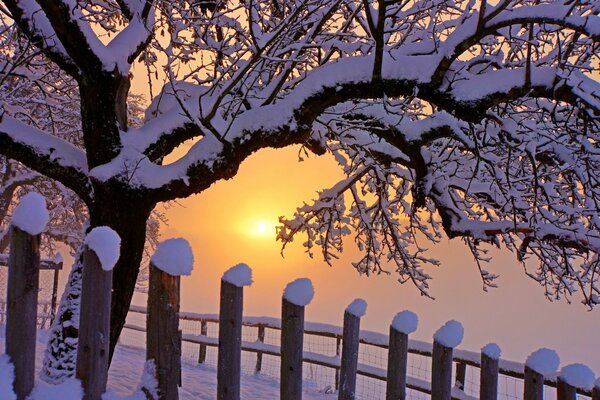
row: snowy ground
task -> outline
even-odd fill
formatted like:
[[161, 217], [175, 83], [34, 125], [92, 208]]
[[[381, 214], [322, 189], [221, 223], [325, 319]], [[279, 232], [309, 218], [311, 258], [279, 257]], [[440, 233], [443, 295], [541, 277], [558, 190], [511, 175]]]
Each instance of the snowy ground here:
[[[114, 360], [109, 373], [109, 393], [116, 396], [110, 396], [110, 400], [118, 399], [136, 400], [140, 397], [132, 396], [138, 386], [142, 375], [145, 355], [145, 350], [141, 348], [119, 345], [116, 351]], [[180, 399], [211, 400], [216, 398], [216, 371], [213, 367], [197, 364], [192, 364], [184, 361], [182, 371], [183, 386], [180, 390]], [[258, 375], [254, 376], [242, 376], [242, 399], [270, 399], [279, 397], [279, 381], [273, 378]], [[36, 366], [39, 371], [45, 346], [46, 332], [41, 330], [38, 335], [38, 342], [36, 350]], [[306, 389], [303, 398], [307, 400], [324, 400], [337, 398], [337, 395], [319, 393], [315, 390]], [[0, 354], [4, 354], [4, 326], [0, 326]], [[57, 400], [61, 399], [59, 394]]]

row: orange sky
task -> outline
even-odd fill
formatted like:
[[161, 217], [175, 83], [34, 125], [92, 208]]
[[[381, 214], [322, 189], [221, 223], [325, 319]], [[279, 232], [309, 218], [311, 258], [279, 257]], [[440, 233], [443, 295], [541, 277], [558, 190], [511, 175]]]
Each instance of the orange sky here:
[[[393, 276], [360, 277], [349, 263], [357, 259], [357, 251], [350, 241], [342, 258], [331, 269], [317, 257], [310, 259], [304, 252], [299, 239], [280, 257], [280, 243], [275, 242], [274, 225], [280, 215], [291, 216], [296, 206], [313, 198], [316, 191], [333, 184], [342, 175], [332, 159], [325, 157], [314, 157], [302, 162], [297, 161], [298, 147], [279, 150], [263, 150], [246, 161], [234, 179], [217, 183], [202, 194], [185, 200], [166, 211], [170, 224], [163, 231], [163, 238], [183, 237], [189, 240], [194, 250], [195, 268], [193, 275], [182, 279], [182, 310], [199, 312], [218, 312], [219, 279], [224, 271], [235, 264], [245, 261], [254, 271], [254, 284], [245, 290], [245, 315], [278, 316], [281, 293], [288, 281], [304, 276], [312, 278], [316, 293], [315, 298], [307, 310], [307, 320], [341, 325], [344, 308], [356, 297], [363, 297], [369, 304], [362, 328], [386, 332], [395, 313], [409, 308], [419, 314], [420, 326], [414, 338], [430, 340], [436, 329], [449, 319], [457, 319], [465, 325], [465, 339], [461, 347], [476, 351], [491, 340], [501, 345], [504, 358], [523, 361], [529, 353], [543, 346], [556, 349], [561, 357], [561, 366], [573, 362], [585, 362], [600, 374], [600, 349], [597, 345], [600, 329], [599, 311], [588, 312], [577, 300], [571, 306], [563, 302], [552, 303], [545, 300], [542, 289], [523, 274], [522, 268], [510, 253], [493, 251], [493, 263], [486, 269], [501, 274], [499, 289], [483, 293], [477, 269], [467, 250], [459, 240], [443, 243], [431, 249], [431, 254], [442, 260], [442, 267], [429, 273], [435, 277], [430, 288], [435, 301], [421, 297], [416, 289], [409, 284], [400, 285]], [[256, 235], [257, 227], [261, 223], [270, 225], [268, 235]], [[144, 302], [139, 296], [135, 302]]]

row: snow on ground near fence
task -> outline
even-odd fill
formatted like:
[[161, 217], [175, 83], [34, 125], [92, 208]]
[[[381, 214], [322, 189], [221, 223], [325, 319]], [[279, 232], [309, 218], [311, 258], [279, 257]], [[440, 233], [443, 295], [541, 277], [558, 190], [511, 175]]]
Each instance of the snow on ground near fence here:
[[[108, 386], [110, 395], [107, 400], [137, 400], [141, 398], [131, 395], [139, 385], [143, 372], [145, 357], [145, 350], [141, 347], [132, 347], [120, 345], [117, 349], [109, 374]], [[216, 398], [216, 370], [209, 366], [189, 363], [184, 360], [182, 367], [182, 378], [183, 386], [180, 390], [180, 400], [212, 400]], [[241, 388], [242, 400], [279, 398], [279, 383], [277, 379], [267, 377], [259, 375], [255, 376], [242, 375]], [[36, 367], [39, 372], [41, 365], [48, 331], [38, 331], [38, 341], [36, 351]], [[309, 388], [305, 390], [303, 400], [329, 400], [336, 399], [337, 395], [319, 393]], [[0, 354], [4, 354], [5, 348], [5, 326], [0, 324]]]

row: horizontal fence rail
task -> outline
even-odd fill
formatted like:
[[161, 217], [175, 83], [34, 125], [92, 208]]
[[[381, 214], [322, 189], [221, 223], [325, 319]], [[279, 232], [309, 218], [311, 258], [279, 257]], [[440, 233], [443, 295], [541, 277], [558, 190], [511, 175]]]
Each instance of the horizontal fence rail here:
[[[256, 341], [242, 341], [242, 352], [257, 354], [257, 367], [256, 372], [260, 372], [260, 367], [263, 355], [281, 357], [280, 346], [264, 343], [265, 330], [269, 329], [277, 331], [281, 331], [281, 322], [278, 318], [243, 316], [242, 326], [250, 328], [256, 328], [259, 334]], [[201, 335], [186, 333], [182, 334], [182, 341], [200, 346], [198, 361], [202, 362], [206, 356], [206, 347], [218, 348], [218, 337], [209, 336], [207, 326], [211, 324], [219, 325], [219, 315], [187, 312], [181, 312], [179, 316], [181, 321], [190, 321], [199, 323], [201, 327]], [[456, 349], [453, 353], [453, 362], [456, 367], [456, 385], [453, 385], [451, 396], [455, 399], [471, 399], [476, 397], [467, 395], [463, 390], [467, 366], [481, 369], [481, 353], [464, 350]], [[303, 363], [330, 368], [336, 371], [336, 386], [338, 382], [341, 361], [340, 352], [332, 356], [310, 351], [303, 351]], [[336, 340], [338, 347], [342, 339], [342, 327], [328, 324], [305, 322], [304, 334]], [[501, 359], [499, 363], [499, 375], [521, 380], [525, 379], [525, 364]], [[389, 336], [381, 333], [361, 330], [359, 340], [361, 344], [372, 346], [384, 350], [388, 349]], [[385, 382], [387, 378], [387, 369], [377, 367], [363, 363], [358, 363], [357, 375]], [[408, 350], [409, 354], [431, 358], [434, 344], [417, 340], [409, 339]], [[419, 377], [407, 376], [406, 387], [413, 390], [427, 395], [431, 395], [431, 382]], [[552, 388], [557, 388], [557, 375], [547, 377], [544, 382], [545, 386]], [[128, 323], [123, 328], [135, 331], [146, 332], [145, 326]], [[146, 314], [146, 307], [136, 306], [131, 306], [130, 312], [137, 314]], [[593, 392], [577, 387], [577, 394], [591, 397]]]

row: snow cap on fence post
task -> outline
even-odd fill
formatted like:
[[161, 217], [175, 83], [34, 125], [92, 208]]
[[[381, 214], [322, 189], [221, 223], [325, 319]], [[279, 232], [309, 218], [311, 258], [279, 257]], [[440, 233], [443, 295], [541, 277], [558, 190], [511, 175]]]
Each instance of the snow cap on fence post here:
[[455, 320], [448, 320], [442, 327], [438, 329], [434, 335], [434, 340], [440, 344], [446, 347], [451, 348], [455, 348], [462, 342], [464, 334], [464, 329], [461, 323]]
[[418, 326], [418, 319], [417, 315], [413, 312], [408, 310], [403, 311], [398, 313], [394, 318], [391, 325], [393, 329], [397, 331], [408, 335], [409, 334], [415, 332]]
[[501, 350], [499, 346], [495, 343], [487, 343], [481, 350], [482, 353], [491, 359], [495, 360], [499, 360], [501, 355]]
[[22, 197], [19, 203], [13, 213], [11, 224], [16, 227], [34, 236], [38, 235], [44, 231], [49, 220], [49, 213], [47, 209], [45, 198], [37, 192], [30, 192]]
[[248, 286], [252, 284], [252, 271], [250, 267], [246, 264], [240, 263], [229, 269], [222, 275], [222, 280], [231, 284], [238, 287]]
[[358, 298], [357, 298], [351, 302], [348, 306], [345, 311], [355, 316], [356, 317], [360, 318], [366, 314], [367, 307], [367, 303], [364, 299]]
[[116, 264], [120, 256], [120, 250], [121, 238], [114, 230], [106, 226], [100, 226], [92, 229], [86, 236], [84, 243], [90, 250], [94, 251], [100, 262], [102, 269], [106, 271], [112, 270]]
[[283, 298], [288, 301], [288, 302], [302, 307], [308, 305], [312, 300], [314, 296], [314, 289], [311, 280], [307, 278], [299, 278], [289, 283], [286, 287], [283, 294]]
[[187, 240], [180, 238], [171, 238], [160, 243], [151, 259], [151, 262], [156, 268], [173, 276], [191, 275], [193, 268], [194, 259], [192, 250]]
[[566, 366], [561, 369], [559, 377], [563, 381], [569, 385], [574, 387], [589, 390], [593, 389], [594, 384], [595, 376], [593, 371], [587, 366], [579, 363], [575, 363]]
[[542, 375], [547, 376], [555, 372], [558, 368], [560, 363], [560, 359], [557, 353], [553, 350], [546, 348], [540, 348], [529, 355], [526, 361], [526, 366], [532, 370]]

